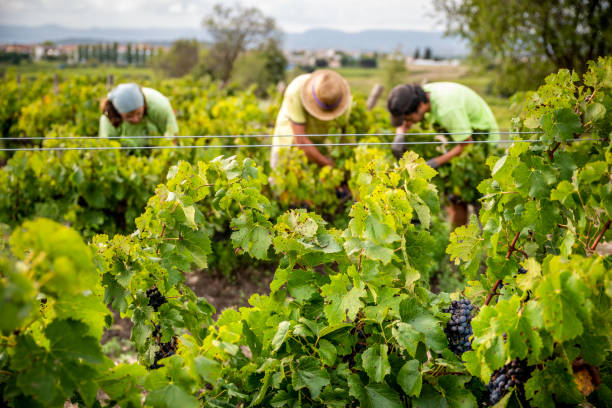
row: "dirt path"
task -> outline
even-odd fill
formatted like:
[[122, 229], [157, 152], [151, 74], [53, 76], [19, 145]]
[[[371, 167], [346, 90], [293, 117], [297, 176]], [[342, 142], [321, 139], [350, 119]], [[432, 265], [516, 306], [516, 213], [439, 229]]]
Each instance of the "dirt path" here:
[[[269, 285], [273, 277], [274, 268], [262, 269], [248, 267], [234, 272], [229, 278], [219, 274], [214, 275], [207, 271], [192, 272], [186, 276], [186, 283], [199, 297], [203, 297], [216, 308], [217, 315], [227, 308], [237, 308], [247, 306], [249, 297], [254, 293], [269, 294]], [[133, 325], [130, 319], [121, 319], [119, 313], [114, 312], [114, 325], [105, 332], [102, 338], [102, 345], [113, 338], [129, 339]]]

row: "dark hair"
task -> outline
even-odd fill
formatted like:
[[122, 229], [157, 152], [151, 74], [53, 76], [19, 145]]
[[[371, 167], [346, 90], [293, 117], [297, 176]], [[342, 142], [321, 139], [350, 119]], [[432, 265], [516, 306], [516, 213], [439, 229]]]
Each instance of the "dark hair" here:
[[421, 86], [416, 84], [410, 85], [405, 85], [410, 89], [413, 96], [408, 105], [405, 113], [410, 114], [416, 112], [418, 108], [421, 103], [428, 103], [429, 101], [427, 96], [425, 92]]
[[[123, 121], [121, 114], [117, 110], [112, 103], [108, 98], [104, 98], [100, 103], [100, 107], [102, 114], [106, 116], [115, 128], [121, 125]], [[144, 101], [144, 109], [143, 116], [147, 114], [147, 106], [146, 99], [141, 87], [141, 92], [143, 93]]]
[[120, 126], [123, 121], [120, 113], [116, 109], [112, 103], [107, 97], [101, 101], [100, 107], [102, 114], [106, 116], [114, 127]]
[[394, 115], [408, 115], [416, 112], [420, 104], [429, 102], [427, 95], [421, 86], [414, 84], [408, 84], [406, 85], [398, 86], [391, 91], [388, 101], [388, 110]]

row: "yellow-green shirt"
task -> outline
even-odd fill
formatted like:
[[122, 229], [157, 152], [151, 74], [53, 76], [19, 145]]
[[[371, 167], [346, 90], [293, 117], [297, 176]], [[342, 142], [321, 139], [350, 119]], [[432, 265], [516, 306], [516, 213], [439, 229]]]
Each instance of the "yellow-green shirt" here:
[[[178, 133], [178, 127], [175, 115], [168, 98], [156, 90], [149, 88], [142, 88], [146, 105], [146, 113], [140, 122], [134, 124], [124, 121], [117, 127], [114, 127], [106, 116], [102, 115], [100, 119], [99, 132], [99, 137], [134, 136], [150, 136], [154, 135], [173, 136]], [[147, 144], [147, 139], [143, 138], [141, 139], [121, 139], [122, 145], [129, 146], [143, 146]]]
[[[298, 124], [306, 124], [306, 134], [323, 134], [327, 133], [333, 121], [324, 121], [316, 118], [309, 114], [304, 107], [301, 100], [301, 93], [305, 83], [312, 74], [302, 74], [295, 78], [288, 86], [285, 92], [283, 101], [280, 108], [275, 125], [274, 135], [279, 137], [273, 137], [272, 143], [271, 162], [272, 167], [276, 167], [279, 150], [287, 145], [293, 144], [294, 138], [293, 130], [291, 126], [291, 122]], [[349, 108], [344, 114], [347, 118], [350, 114], [350, 103]], [[318, 138], [312, 142], [317, 143]]]
[[[429, 94], [431, 109], [429, 113], [429, 120], [443, 128], [448, 132], [467, 132], [463, 134], [451, 136], [457, 141], [462, 141], [470, 137], [472, 132], [478, 131], [499, 132], [495, 117], [487, 104], [476, 92], [461, 84], [448, 82], [435, 82], [423, 85], [423, 89]], [[489, 134], [488, 140], [499, 140], [499, 133]]]

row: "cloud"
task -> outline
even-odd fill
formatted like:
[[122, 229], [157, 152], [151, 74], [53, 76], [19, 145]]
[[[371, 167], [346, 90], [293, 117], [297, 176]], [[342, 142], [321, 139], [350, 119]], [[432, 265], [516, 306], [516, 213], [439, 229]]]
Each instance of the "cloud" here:
[[[203, 18], [218, 0], [22, 0], [0, 0], [0, 23], [33, 25], [48, 24], [57, 24], [78, 28], [85, 28], [93, 26], [124, 27], [199, 27]], [[241, 0], [241, 4], [246, 7], [258, 7], [267, 15], [275, 18], [280, 28], [290, 32], [303, 31], [310, 28], [331, 28], [349, 31], [358, 31], [366, 29], [405, 29], [428, 30], [441, 29], [432, 15], [432, 0], [386, 0], [382, 3], [369, 0], [310, 0], [306, 1], [286, 0]], [[227, 5], [233, 3], [223, 2]]]

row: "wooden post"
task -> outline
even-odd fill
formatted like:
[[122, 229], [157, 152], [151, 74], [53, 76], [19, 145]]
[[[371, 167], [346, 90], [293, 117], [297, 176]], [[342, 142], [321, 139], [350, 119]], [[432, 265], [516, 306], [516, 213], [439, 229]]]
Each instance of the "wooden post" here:
[[112, 74], [108, 74], [107, 78], [107, 82], [106, 85], [108, 90], [112, 89], [114, 85], [114, 75]]
[[376, 105], [378, 101], [384, 90], [383, 86], [379, 84], [376, 84], [373, 88], [368, 97], [367, 102], [367, 106], [368, 110], [372, 110]]
[[55, 96], [59, 94], [59, 90], [58, 77], [57, 73], [54, 73], [53, 80]]
[[21, 93], [22, 95], [21, 86], [21, 75], [19, 74], [17, 74], [16, 81], [17, 81], [18, 93], [18, 101], [21, 101]]

